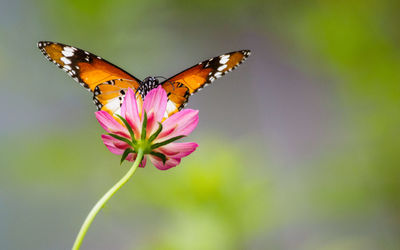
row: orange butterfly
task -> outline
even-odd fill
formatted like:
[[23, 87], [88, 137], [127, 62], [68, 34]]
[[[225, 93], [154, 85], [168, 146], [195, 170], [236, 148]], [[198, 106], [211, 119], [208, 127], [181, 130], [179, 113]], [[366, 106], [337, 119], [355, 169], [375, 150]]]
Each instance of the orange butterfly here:
[[244, 61], [250, 54], [250, 50], [244, 50], [227, 53], [199, 63], [191, 67], [160, 83], [157, 77], [147, 77], [142, 81], [130, 74], [100, 57], [86, 51], [67, 45], [46, 41], [42, 41], [37, 43], [38, 47], [47, 58], [69, 74], [72, 78], [94, 94], [93, 99], [98, 110], [103, 110], [113, 114], [119, 114], [121, 106], [128, 88], [134, 89], [140, 104], [149, 91], [161, 85], [167, 93], [168, 99], [166, 116], [170, 116], [183, 108], [188, 101], [189, 96], [201, 89], [226, 73], [231, 71]]

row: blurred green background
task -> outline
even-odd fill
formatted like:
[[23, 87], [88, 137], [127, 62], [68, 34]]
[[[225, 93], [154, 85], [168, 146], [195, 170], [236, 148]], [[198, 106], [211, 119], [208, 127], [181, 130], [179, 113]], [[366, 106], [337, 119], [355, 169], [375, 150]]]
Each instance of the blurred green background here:
[[400, 215], [400, 55], [399, 2], [371, 0], [361, 1], [274, 1], [256, 0], [148, 1], [0, 0], [0, 103], [1, 109], [0, 140], [0, 249], [69, 249], [88, 211], [105, 191], [127, 171], [128, 165], [119, 166], [119, 158], [107, 151], [100, 138], [103, 131], [94, 118], [92, 96], [41, 55], [35, 44], [41, 39], [74, 45], [103, 57], [142, 79], [150, 75], [170, 76], [200, 61], [232, 50], [251, 49], [254, 53], [242, 66], [191, 98], [189, 108], [200, 109], [200, 124], [187, 141], [197, 141], [201, 146], [177, 167], [168, 171], [159, 171], [149, 163], [145, 169], [140, 169], [126, 186], [115, 195], [95, 220], [81, 249], [338, 249], [400, 249]]

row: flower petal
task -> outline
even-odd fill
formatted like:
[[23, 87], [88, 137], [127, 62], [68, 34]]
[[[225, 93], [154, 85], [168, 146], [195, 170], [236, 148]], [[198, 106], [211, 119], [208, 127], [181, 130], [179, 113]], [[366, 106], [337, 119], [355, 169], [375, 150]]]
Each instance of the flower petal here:
[[182, 158], [187, 156], [191, 154], [199, 146], [197, 143], [191, 142], [187, 142], [183, 143], [171, 143], [164, 146], [156, 149], [155, 151], [162, 153], [168, 157], [178, 158]]
[[137, 102], [142, 100], [141, 99], [137, 100], [134, 91], [130, 88], [129, 88], [125, 96], [125, 97], [124, 101], [121, 107], [121, 116], [125, 118], [131, 126], [133, 131], [134, 132], [136, 137], [139, 138], [140, 134], [141, 123], [140, 122], [140, 115], [139, 117]]
[[[128, 155], [126, 159], [128, 161], [132, 162], [136, 160], [137, 154], [132, 153]], [[139, 167], [144, 168], [146, 165], [147, 160], [146, 156], [144, 156], [142, 161], [139, 165]]]
[[124, 159], [131, 162], [133, 162], [136, 158], [137, 154], [133, 153], [132, 153], [128, 154], [128, 156]]
[[127, 143], [121, 141], [109, 135], [101, 135], [103, 142], [110, 152], [114, 153], [112, 154], [122, 155], [125, 150], [126, 149], [130, 147]]
[[156, 118], [154, 112], [149, 112], [151, 113], [147, 113], [147, 119], [146, 134], [146, 138], [148, 138], [154, 133], [156, 126], [155, 127], [156, 122]]
[[144, 156], [142, 161], [139, 166], [139, 167], [144, 168], [146, 165], [147, 161], [147, 157], [145, 156]]
[[123, 136], [127, 138], [130, 138], [129, 133], [126, 128], [117, 121], [108, 112], [104, 111], [98, 111], [96, 112], [95, 113], [96, 119], [98, 120], [100, 124], [107, 132], [117, 134]]
[[149, 120], [147, 124], [147, 134], [151, 134], [156, 130], [158, 126], [154, 126], [158, 123], [156, 122], [161, 122], [164, 116], [167, 104], [167, 95], [165, 91], [162, 87], [163, 86], [160, 86], [155, 89], [151, 90], [145, 97], [143, 107], [146, 111], [149, 119], [152, 115], [151, 113], [155, 114], [154, 115], [154, 119], [153, 120]]
[[163, 130], [160, 134], [155, 141], [156, 142], [164, 141], [171, 138], [182, 135], [188, 135], [194, 130], [198, 123], [199, 119], [198, 114], [198, 110], [186, 109], [174, 114], [163, 122]]
[[180, 163], [181, 159], [179, 158], [170, 158], [166, 160], [165, 165], [164, 165], [162, 160], [159, 158], [155, 156], [151, 155], [149, 155], [150, 160], [155, 167], [161, 170], [166, 170], [176, 166]]

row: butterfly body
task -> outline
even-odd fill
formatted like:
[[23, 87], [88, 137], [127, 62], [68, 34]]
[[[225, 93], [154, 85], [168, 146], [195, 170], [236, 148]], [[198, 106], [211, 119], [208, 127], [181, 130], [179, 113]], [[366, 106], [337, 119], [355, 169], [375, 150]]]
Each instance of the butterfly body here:
[[138, 90], [137, 90], [142, 97], [143, 99], [147, 94], [147, 93], [151, 91], [152, 89], [157, 88], [160, 84], [159, 80], [155, 77], [148, 76], [150, 77], [147, 77], [141, 82], [139, 87]]
[[64, 44], [45, 41], [38, 42], [38, 47], [47, 58], [54, 63], [84, 87], [93, 93], [93, 100], [98, 110], [104, 110], [112, 114], [119, 114], [123, 100], [128, 88], [134, 89], [137, 99], [140, 104], [149, 91], [161, 85], [167, 93], [168, 98], [167, 109], [165, 116], [167, 117], [179, 111], [187, 104], [189, 96], [206, 86], [218, 78], [234, 69], [246, 59], [250, 54], [250, 50], [244, 50], [227, 53], [199, 63], [161, 82], [155, 77], [149, 76], [142, 81], [120, 68], [114, 65], [100, 57], [86, 51]]

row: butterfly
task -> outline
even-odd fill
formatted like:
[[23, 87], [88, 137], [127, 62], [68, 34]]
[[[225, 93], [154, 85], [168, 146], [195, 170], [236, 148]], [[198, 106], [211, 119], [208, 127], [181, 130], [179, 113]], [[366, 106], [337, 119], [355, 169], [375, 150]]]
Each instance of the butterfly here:
[[120, 68], [100, 57], [91, 53], [75, 47], [59, 43], [47, 41], [41, 41], [36, 44], [46, 58], [54, 63], [84, 87], [93, 93], [93, 100], [98, 110], [104, 110], [111, 114], [120, 114], [120, 109], [128, 88], [132, 88], [135, 91], [137, 100], [140, 105], [149, 91], [161, 85], [166, 92], [168, 97], [167, 108], [165, 116], [168, 117], [182, 109], [187, 103], [190, 96], [220, 77], [236, 68], [239, 65], [250, 55], [250, 50], [243, 50], [227, 53], [201, 62], [167, 79], [162, 77], [147, 77], [142, 81]]

